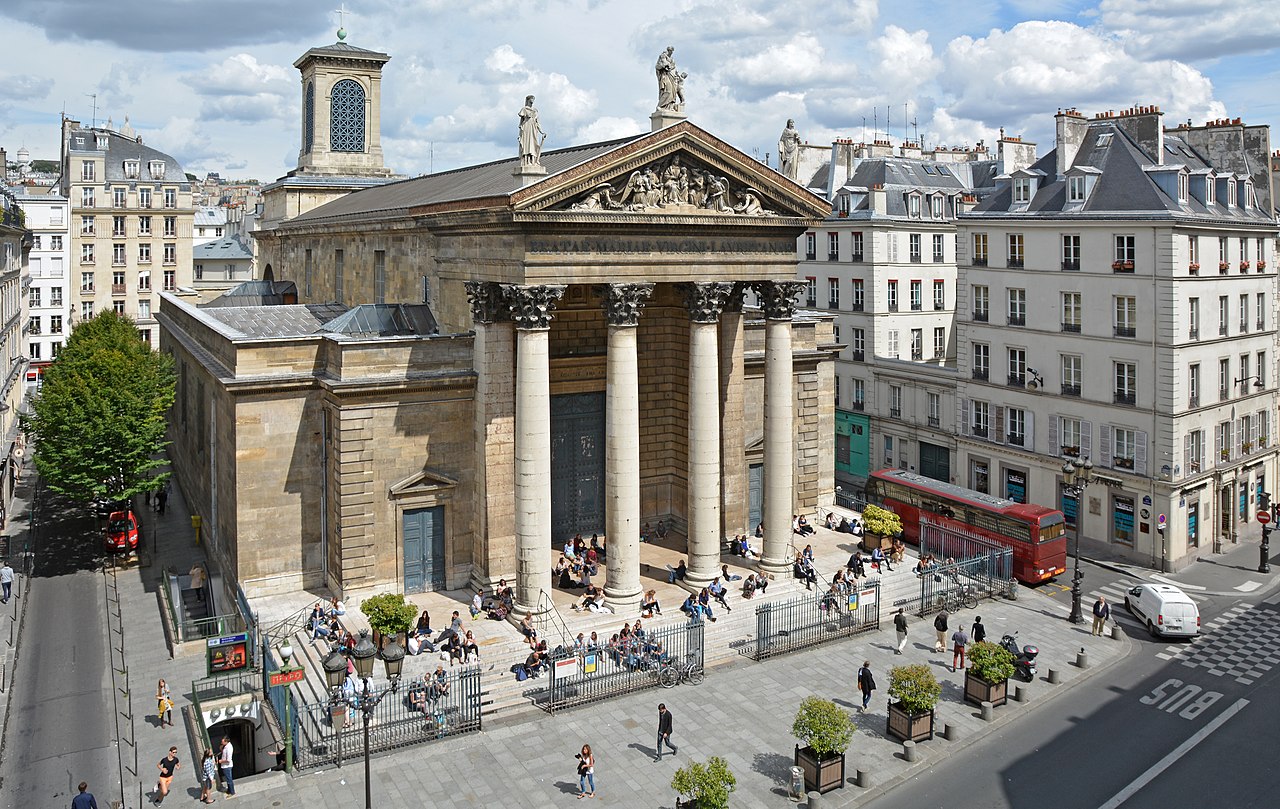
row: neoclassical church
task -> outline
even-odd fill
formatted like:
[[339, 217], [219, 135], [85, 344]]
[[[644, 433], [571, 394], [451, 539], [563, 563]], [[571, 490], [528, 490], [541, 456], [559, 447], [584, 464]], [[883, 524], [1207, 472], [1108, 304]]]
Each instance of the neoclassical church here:
[[[615, 606], [635, 606], [641, 594], [642, 525], [662, 521], [686, 542], [691, 583], [716, 576], [722, 542], [764, 523], [763, 566], [785, 569], [792, 514], [830, 503], [833, 489], [834, 355], [838, 348], [830, 316], [796, 311], [796, 237], [830, 212], [829, 203], [687, 120], [679, 105], [655, 110], [651, 133], [553, 150], [514, 148], [512, 159], [390, 182], [377, 149], [378, 71], [386, 55], [320, 48], [324, 77], [305, 80], [320, 61], [304, 57], [302, 151], [296, 176], [340, 187], [351, 176], [380, 181], [312, 206], [300, 204], [256, 235], [265, 278], [200, 307], [167, 295], [159, 313], [162, 348], [175, 358], [180, 383], [171, 422], [174, 470], [193, 509], [202, 515], [211, 555], [249, 595], [306, 590], [352, 595], [381, 589], [409, 593], [515, 581], [517, 609], [532, 611], [551, 584], [552, 550], [574, 534], [600, 534], [608, 544], [605, 596]], [[347, 80], [361, 86], [363, 108], [331, 91]], [[519, 121], [538, 126], [530, 97]]]

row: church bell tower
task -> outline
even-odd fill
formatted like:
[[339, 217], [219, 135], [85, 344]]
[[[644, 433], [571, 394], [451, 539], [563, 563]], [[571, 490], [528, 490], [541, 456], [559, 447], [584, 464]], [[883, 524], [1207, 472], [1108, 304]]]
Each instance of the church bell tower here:
[[301, 146], [295, 175], [339, 175], [349, 177], [390, 177], [392, 172], [385, 167], [380, 140], [380, 99], [382, 66], [392, 58], [387, 54], [350, 45], [345, 42], [346, 31], [340, 29], [335, 44], [310, 49], [293, 64], [301, 72], [302, 108]]

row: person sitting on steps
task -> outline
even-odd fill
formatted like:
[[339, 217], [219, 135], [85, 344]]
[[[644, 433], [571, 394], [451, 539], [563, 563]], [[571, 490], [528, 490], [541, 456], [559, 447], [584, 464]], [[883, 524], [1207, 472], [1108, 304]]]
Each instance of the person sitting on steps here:
[[672, 584], [685, 579], [687, 572], [687, 568], [685, 560], [681, 559], [677, 567], [669, 569], [668, 583]]
[[655, 614], [662, 615], [655, 589], [650, 589], [644, 595], [641, 605], [642, 615], [646, 618], [650, 618]]

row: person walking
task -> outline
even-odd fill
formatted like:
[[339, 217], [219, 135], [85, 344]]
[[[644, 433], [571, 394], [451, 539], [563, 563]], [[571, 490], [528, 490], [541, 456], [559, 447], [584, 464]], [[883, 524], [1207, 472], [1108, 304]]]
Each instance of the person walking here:
[[179, 749], [175, 746], [169, 748], [168, 755], [161, 759], [157, 766], [160, 773], [154, 791], [153, 803], [160, 805], [169, 792], [174, 774], [181, 766], [177, 753]]
[[857, 683], [859, 688], [862, 693], [862, 704], [861, 708], [862, 712], [866, 711], [871, 699], [872, 693], [876, 688], [876, 684], [871, 670], [869, 661], [865, 661], [857, 673]]
[[901, 655], [907, 642], [908, 628], [907, 620], [905, 616], [904, 608], [899, 608], [894, 618], [894, 623], [897, 636], [897, 644], [895, 651], [895, 655]]
[[936, 637], [935, 652], [944, 652], [945, 650], [948, 627], [948, 612], [944, 609], [935, 617], [934, 626], [936, 633]]
[[981, 616], [976, 616], [970, 632], [973, 643], [979, 643], [984, 642], [986, 637], [986, 629], [982, 622]]
[[159, 726], [162, 730], [166, 725], [173, 726], [172, 713], [173, 704], [170, 689], [164, 679], [158, 680], [156, 696], [157, 702], [157, 714], [159, 721]]
[[156, 510], [161, 516], [165, 513], [168, 497], [169, 485], [167, 480], [156, 495]]
[[201, 790], [200, 801], [206, 803], [214, 803], [211, 795], [215, 787], [217, 779], [217, 765], [212, 749], [205, 748], [201, 764]]
[[218, 762], [218, 766], [222, 779], [226, 786], [227, 797], [235, 797], [235, 793], [233, 775], [234, 757], [234, 747], [227, 736], [222, 736]]
[[586, 797], [594, 797], [594, 758], [589, 744], [583, 744], [580, 753], [575, 756], [578, 761], [577, 767], [580, 783], [579, 799]]
[[[966, 668], [966, 659], [965, 661], [966, 648], [970, 640], [969, 636], [961, 626], [952, 634], [951, 639], [953, 646], [953, 657], [952, 672]], [[959, 664], [957, 669], [957, 660]]]
[[671, 741], [671, 735], [673, 731], [673, 717], [671, 712], [667, 710], [665, 704], [660, 703], [658, 707], [658, 732], [655, 761], [661, 761], [662, 749], [664, 744], [668, 747], [673, 755], [678, 753], [678, 749]]
[[1106, 622], [1110, 615], [1110, 607], [1104, 596], [1099, 596], [1093, 607], [1093, 621], [1091, 635], [1101, 635], [1105, 627]]
[[94, 796], [87, 791], [88, 787], [87, 782], [81, 781], [78, 786], [78, 794], [71, 800], [71, 809], [99, 809], [98, 805]]
[[12, 584], [14, 579], [14, 572], [7, 560], [0, 563], [0, 603], [7, 604], [10, 599], [11, 595]]

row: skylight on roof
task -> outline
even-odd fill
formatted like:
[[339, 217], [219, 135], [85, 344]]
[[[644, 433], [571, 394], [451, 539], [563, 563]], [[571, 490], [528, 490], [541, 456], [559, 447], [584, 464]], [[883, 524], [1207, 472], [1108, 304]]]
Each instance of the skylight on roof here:
[[1098, 136], [1096, 145], [1099, 147], [1106, 147], [1110, 145], [1113, 133], [1102, 133]]
[[926, 174], [933, 175], [936, 173], [933, 167], [927, 164], [926, 163], [923, 167]]

